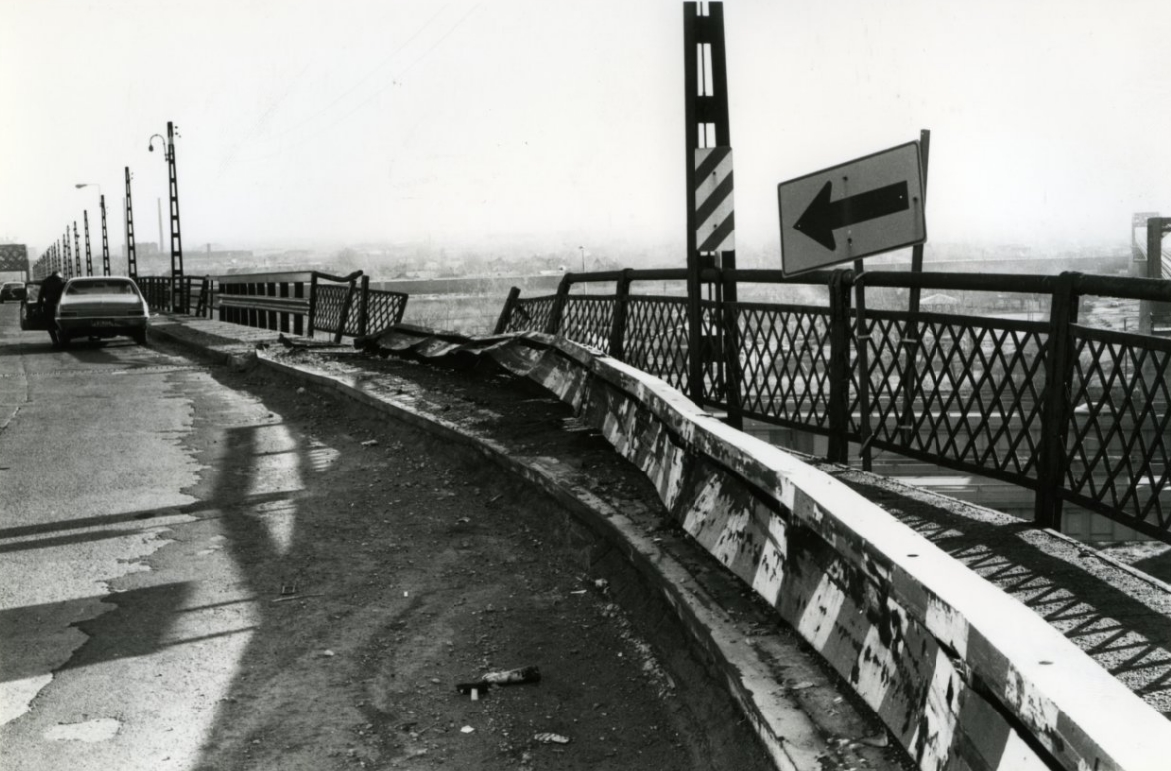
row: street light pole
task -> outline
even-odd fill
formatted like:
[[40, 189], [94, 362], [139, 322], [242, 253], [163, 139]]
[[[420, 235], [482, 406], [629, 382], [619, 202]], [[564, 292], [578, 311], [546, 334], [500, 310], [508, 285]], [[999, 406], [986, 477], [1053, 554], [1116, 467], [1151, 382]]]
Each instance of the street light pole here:
[[93, 276], [92, 264], [91, 246], [88, 222], [88, 210], [83, 210], [83, 214], [85, 241], [86, 267], [86, 276]]
[[[169, 121], [167, 125], [167, 135], [165, 147], [165, 159], [168, 165], [170, 200], [171, 270], [171, 312], [186, 313], [182, 289], [183, 271], [181, 237], [175, 153], [174, 140], [174, 124]], [[152, 135], [147, 149], [153, 152], [153, 139], [157, 137], [162, 140], [161, 135]]]
[[81, 255], [78, 230], [76, 221], [73, 221], [74, 252], [76, 276], [82, 276]]
[[137, 268], [131, 190], [131, 173], [129, 167], [125, 167], [125, 206], [124, 215], [125, 233], [128, 267], [128, 276], [133, 280], [137, 280]]
[[69, 246], [69, 230], [67, 225], [65, 229], [62, 249], [65, 278], [72, 278], [72, 257]]
[[[99, 191], [102, 235], [102, 243], [103, 275], [110, 276], [110, 266], [107, 227], [105, 203], [104, 202], [104, 195], [100, 183], [79, 183], [74, 186], [79, 189], [86, 187], [93, 186], [97, 187]], [[88, 236], [88, 223], [87, 226], [87, 260], [89, 255]]]

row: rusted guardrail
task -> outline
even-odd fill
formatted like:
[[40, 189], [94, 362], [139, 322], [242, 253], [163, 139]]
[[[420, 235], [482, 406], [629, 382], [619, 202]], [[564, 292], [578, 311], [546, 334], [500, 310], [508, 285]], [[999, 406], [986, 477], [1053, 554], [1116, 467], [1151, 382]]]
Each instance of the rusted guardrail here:
[[[1049, 275], [822, 271], [787, 280], [779, 271], [712, 269], [705, 270], [704, 280], [718, 291], [702, 303], [702, 329], [691, 332], [685, 297], [641, 295], [631, 290], [640, 282], [686, 280], [686, 270], [620, 271], [565, 276], [555, 295], [525, 298], [510, 292], [495, 332], [536, 331], [561, 334], [663, 379], [702, 405], [724, 410], [734, 426], [746, 418], [828, 436], [828, 459], [845, 463], [852, 442], [868, 468], [870, 451], [878, 449], [1016, 484], [1034, 491], [1036, 523], [1059, 530], [1063, 502], [1073, 503], [1124, 524], [1148, 536], [1171, 542], [1171, 408], [1171, 339], [1092, 327], [1078, 323], [1079, 298], [1087, 295], [1152, 302], [1171, 302], [1171, 281], [1068, 273]], [[948, 313], [871, 310], [864, 303], [867, 287], [1042, 295], [1049, 314], [1045, 321]], [[718, 288], [732, 282], [823, 287], [826, 304], [721, 302]], [[569, 294], [573, 284], [615, 283], [613, 294]], [[698, 346], [704, 382], [691, 382], [692, 346]]]

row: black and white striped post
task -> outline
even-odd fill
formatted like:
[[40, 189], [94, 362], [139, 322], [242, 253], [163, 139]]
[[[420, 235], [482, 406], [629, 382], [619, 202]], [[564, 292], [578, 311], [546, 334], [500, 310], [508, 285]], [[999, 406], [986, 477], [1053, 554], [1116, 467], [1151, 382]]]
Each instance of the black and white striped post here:
[[[708, 267], [719, 268], [721, 274], [736, 267], [735, 257], [732, 160], [722, 2], [684, 2], [685, 123], [686, 149], [689, 364], [689, 396], [700, 406], [705, 402], [705, 374], [708, 366], [730, 362], [737, 349], [735, 314], [724, 304], [738, 300], [735, 280], [722, 280], [708, 284], [709, 299], [716, 299], [721, 312], [711, 323], [711, 333], [722, 327], [724, 334], [718, 337], [705, 333], [702, 308], [703, 270]], [[739, 424], [736, 366], [723, 366], [729, 422]]]

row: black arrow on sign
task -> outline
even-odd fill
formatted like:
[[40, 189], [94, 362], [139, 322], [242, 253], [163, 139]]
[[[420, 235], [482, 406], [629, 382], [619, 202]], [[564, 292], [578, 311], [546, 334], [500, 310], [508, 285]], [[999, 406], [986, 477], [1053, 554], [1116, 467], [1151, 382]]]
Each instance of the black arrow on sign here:
[[907, 181], [903, 181], [831, 202], [832, 180], [826, 183], [793, 227], [829, 250], [837, 250], [833, 230], [839, 229], [907, 210], [910, 206]]

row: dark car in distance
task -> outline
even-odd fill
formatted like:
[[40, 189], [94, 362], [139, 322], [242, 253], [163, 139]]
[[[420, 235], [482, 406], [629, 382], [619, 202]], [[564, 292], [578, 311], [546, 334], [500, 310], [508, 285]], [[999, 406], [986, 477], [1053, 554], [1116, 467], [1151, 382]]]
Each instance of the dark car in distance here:
[[0, 302], [13, 301], [19, 301], [25, 298], [25, 284], [22, 282], [5, 282], [0, 288]]

